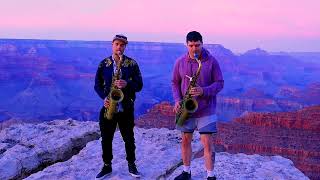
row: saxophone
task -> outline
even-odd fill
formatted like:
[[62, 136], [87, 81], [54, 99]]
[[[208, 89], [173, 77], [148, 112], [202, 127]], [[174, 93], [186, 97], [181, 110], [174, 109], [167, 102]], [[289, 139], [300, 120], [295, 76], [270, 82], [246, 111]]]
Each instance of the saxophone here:
[[198, 105], [197, 101], [193, 98], [192, 97], [189, 93], [192, 87], [195, 87], [197, 79], [198, 79], [202, 66], [201, 62], [198, 58], [198, 56], [196, 53], [194, 56], [198, 64], [198, 68], [195, 75], [192, 77], [190, 77], [190, 83], [184, 96], [182, 101], [180, 103], [180, 107], [177, 112], [176, 115], [175, 119], [176, 123], [178, 126], [182, 126], [187, 119], [188, 119], [188, 115], [189, 113], [193, 113], [198, 109]]
[[[118, 103], [119, 103], [123, 100], [124, 96], [124, 95], [121, 89], [117, 88], [115, 85], [115, 81], [120, 79], [121, 73], [122, 55], [123, 54], [118, 53], [120, 58], [120, 60], [116, 66], [116, 68], [115, 72], [112, 77], [112, 83], [110, 89], [110, 91], [107, 98], [109, 99], [109, 107], [105, 109], [104, 116], [106, 119], [110, 120], [113, 118], [114, 112], [115, 114], [118, 110]], [[114, 63], [116, 63], [115, 61]]]

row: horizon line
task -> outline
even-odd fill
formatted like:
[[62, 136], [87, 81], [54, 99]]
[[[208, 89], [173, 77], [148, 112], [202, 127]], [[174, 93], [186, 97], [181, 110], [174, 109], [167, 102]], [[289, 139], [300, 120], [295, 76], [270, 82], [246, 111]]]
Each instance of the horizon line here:
[[[69, 41], [88, 42], [110, 42], [113, 40], [93, 40], [75, 39], [46, 39], [28, 38], [6, 38], [0, 37], [0, 40], [27, 40], [46, 41]], [[220, 45], [226, 49], [227, 49], [236, 54], [239, 53], [245, 53], [250, 50], [259, 49], [266, 51], [269, 53], [320, 53], [320, 51], [282, 51], [284, 50], [276, 51], [269, 51], [265, 49], [258, 47], [252, 48], [242, 52], [233, 51], [231, 48], [227, 48], [223, 45], [221, 44], [203, 43], [204, 47], [206, 45]], [[139, 43], [155, 43], [172, 44], [183, 44], [185, 43], [177, 42], [172, 42], [154, 41], [129, 41], [128, 45], [130, 42]]]

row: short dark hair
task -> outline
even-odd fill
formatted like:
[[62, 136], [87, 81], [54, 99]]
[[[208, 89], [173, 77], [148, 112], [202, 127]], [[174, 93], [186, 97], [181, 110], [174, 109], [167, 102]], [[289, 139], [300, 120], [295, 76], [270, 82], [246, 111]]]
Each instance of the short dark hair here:
[[188, 33], [186, 37], [186, 42], [191, 41], [195, 41], [193, 42], [200, 41], [202, 44], [203, 42], [202, 37], [200, 33], [196, 31], [192, 31]]

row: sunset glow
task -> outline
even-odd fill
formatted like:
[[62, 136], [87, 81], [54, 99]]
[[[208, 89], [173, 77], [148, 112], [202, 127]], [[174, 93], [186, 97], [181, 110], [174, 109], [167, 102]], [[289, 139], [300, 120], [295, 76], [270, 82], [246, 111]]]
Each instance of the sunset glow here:
[[129, 41], [184, 42], [186, 33], [191, 30], [197, 30], [203, 34], [205, 43], [217, 43], [239, 52], [258, 47], [272, 51], [320, 51], [320, 17], [317, 12], [320, 5], [320, 1], [314, 0], [299, 1], [293, 0], [262, 0], [258, 1], [242, 0], [200, 0], [196, 1], [186, 0], [181, 1], [169, 0], [154, 1], [146, 0], [70, 0], [66, 1], [30, 0], [26, 1], [12, 0], [0, 0], [0, 38], [19, 38], [97, 40], [110, 40], [115, 33], [122, 33], [128, 35]]

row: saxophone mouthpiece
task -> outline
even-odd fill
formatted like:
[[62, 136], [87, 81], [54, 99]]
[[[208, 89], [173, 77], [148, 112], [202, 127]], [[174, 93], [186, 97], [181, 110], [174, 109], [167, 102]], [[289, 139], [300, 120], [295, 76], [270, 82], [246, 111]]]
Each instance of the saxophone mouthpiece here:
[[122, 59], [122, 57], [123, 55], [121, 51], [118, 51], [117, 54], [119, 57], [121, 61]]
[[194, 57], [197, 61], [199, 57], [200, 56], [196, 53], [194, 53]]

